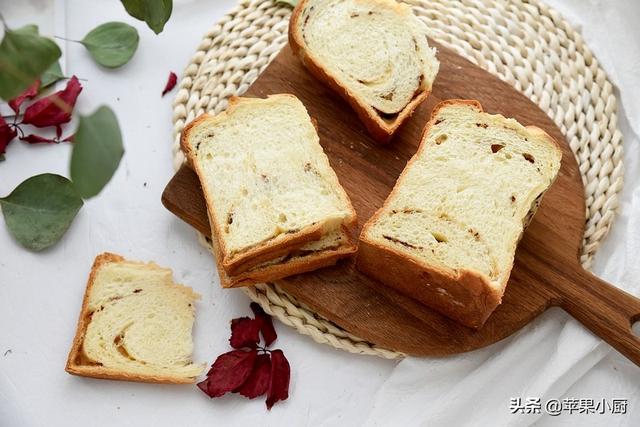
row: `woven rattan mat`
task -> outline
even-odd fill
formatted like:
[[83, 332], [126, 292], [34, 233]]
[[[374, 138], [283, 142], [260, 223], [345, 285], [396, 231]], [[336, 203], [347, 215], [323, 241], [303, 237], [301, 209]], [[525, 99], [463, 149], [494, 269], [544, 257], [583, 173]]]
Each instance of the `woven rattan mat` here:
[[[567, 139], [578, 161], [585, 188], [587, 220], [581, 257], [582, 265], [588, 269], [595, 252], [608, 232], [614, 218], [623, 181], [622, 136], [617, 127], [617, 101], [611, 83], [580, 35], [554, 10], [537, 0], [432, 0], [409, 0], [414, 12], [427, 26], [430, 37], [507, 82], [526, 95], [553, 119]], [[287, 42], [287, 31], [291, 7], [269, 0], [244, 0], [206, 33], [185, 71], [173, 107], [174, 141], [172, 148], [176, 171], [185, 160], [179, 146], [180, 134], [186, 124], [204, 112], [217, 113], [225, 109], [230, 96], [243, 94]], [[386, 358], [399, 358], [402, 354], [375, 346], [352, 335], [314, 313], [275, 285], [260, 285], [254, 288], [243, 289], [246, 294], [279, 320], [318, 342], [354, 353], [374, 355]], [[201, 235], [200, 241], [207, 244]]]

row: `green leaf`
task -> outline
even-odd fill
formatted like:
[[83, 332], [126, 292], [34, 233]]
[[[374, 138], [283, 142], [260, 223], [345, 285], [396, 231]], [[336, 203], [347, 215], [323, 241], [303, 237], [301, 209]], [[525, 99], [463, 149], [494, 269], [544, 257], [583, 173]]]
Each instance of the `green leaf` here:
[[41, 174], [28, 179], [16, 187], [11, 194], [4, 198], [0, 198], [0, 204], [9, 231], [19, 243], [31, 250], [40, 251], [56, 243], [65, 233], [83, 204], [82, 200], [75, 191], [72, 183], [67, 178], [53, 174]]
[[87, 49], [96, 62], [106, 67], [113, 68], [119, 67], [127, 63], [133, 56], [138, 46], [139, 38], [137, 30], [133, 27], [127, 24], [120, 22], [108, 22], [95, 28], [87, 34], [81, 42]]
[[275, 3], [278, 4], [285, 4], [295, 8], [296, 4], [297, 6], [298, 0], [276, 0]]
[[17, 96], [29, 87], [52, 64], [60, 57], [61, 51], [53, 40], [39, 36], [36, 25], [28, 25], [15, 30], [7, 29], [0, 45], [0, 99], [9, 100]]
[[14, 33], [24, 34], [31, 35], [38, 35], [39, 30], [38, 29], [37, 25], [33, 24], [28, 24], [16, 30], [13, 30]]
[[92, 114], [88, 116], [80, 116], [79, 125], [74, 137], [73, 149], [71, 159], [70, 171], [72, 180], [76, 189], [81, 196], [86, 199], [97, 195], [109, 181], [116, 170], [124, 153], [120, 129], [115, 115], [109, 107], [101, 106]]
[[166, 23], [170, 18], [172, 11], [172, 0], [121, 0], [121, 1], [129, 15], [139, 20], [146, 22], [149, 27], [157, 34], [162, 32]]
[[58, 61], [56, 61], [48, 68], [44, 72], [40, 77], [41, 83], [40, 90], [44, 89], [50, 86], [60, 80], [64, 78], [61, 68]]

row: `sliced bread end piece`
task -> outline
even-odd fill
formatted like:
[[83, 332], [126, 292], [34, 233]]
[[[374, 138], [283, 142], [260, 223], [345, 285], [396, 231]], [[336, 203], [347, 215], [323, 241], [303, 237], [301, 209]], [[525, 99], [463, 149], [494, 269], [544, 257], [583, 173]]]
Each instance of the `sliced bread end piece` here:
[[316, 241], [312, 241], [270, 260], [261, 263], [236, 275], [228, 275], [218, 261], [220, 257], [214, 241], [211, 242], [212, 250], [217, 263], [218, 271], [222, 287], [227, 288], [250, 286], [261, 283], [273, 282], [293, 275], [305, 273], [336, 264], [339, 260], [353, 255], [357, 250], [357, 246], [354, 242], [348, 229], [344, 228], [328, 233]]
[[515, 120], [484, 113], [478, 101], [450, 100], [437, 105], [426, 127], [418, 151], [408, 163], [383, 206], [363, 227], [357, 265], [361, 271], [407, 294], [465, 325], [479, 328], [501, 301], [513, 264], [516, 247], [544, 193], [554, 181], [559, 170], [562, 154], [556, 142], [540, 128], [522, 126]]
[[193, 346], [191, 334], [195, 315], [195, 301], [201, 297], [190, 288], [173, 283], [171, 270], [152, 263], [131, 262], [118, 255], [104, 252], [95, 259], [86, 288], [76, 333], [66, 365], [66, 371], [71, 374], [88, 377], [142, 382], [182, 384], [194, 382], [203, 371], [206, 365], [192, 363], [191, 358]]
[[182, 148], [200, 180], [205, 197], [213, 236], [222, 258], [221, 262], [226, 274], [234, 275], [269, 259], [276, 257], [310, 241], [317, 240], [327, 233], [344, 225], [350, 227], [356, 224], [356, 214], [347, 195], [342, 188], [320, 144], [316, 129], [303, 104], [294, 95], [278, 94], [263, 99], [253, 98], [232, 98], [226, 111], [215, 116], [202, 115], [185, 128], [181, 141]]
[[301, 0], [293, 11], [289, 27], [289, 42], [294, 52], [313, 75], [343, 97], [355, 111], [373, 138], [380, 142], [388, 142], [399, 127], [428, 96], [439, 68], [434, 49], [429, 47], [424, 24], [414, 16], [409, 6], [392, 0], [343, 1], [329, 0]]

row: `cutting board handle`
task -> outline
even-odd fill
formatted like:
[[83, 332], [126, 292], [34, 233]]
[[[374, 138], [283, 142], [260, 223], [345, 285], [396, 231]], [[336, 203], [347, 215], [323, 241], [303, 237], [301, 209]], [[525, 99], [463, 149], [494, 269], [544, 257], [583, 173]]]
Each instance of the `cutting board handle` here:
[[562, 286], [556, 286], [556, 290], [560, 293], [559, 305], [573, 317], [637, 365], [640, 366], [640, 338], [631, 329], [634, 322], [640, 319], [640, 300], [626, 292], [600, 279], [584, 269], [580, 268], [578, 275], [567, 277]]

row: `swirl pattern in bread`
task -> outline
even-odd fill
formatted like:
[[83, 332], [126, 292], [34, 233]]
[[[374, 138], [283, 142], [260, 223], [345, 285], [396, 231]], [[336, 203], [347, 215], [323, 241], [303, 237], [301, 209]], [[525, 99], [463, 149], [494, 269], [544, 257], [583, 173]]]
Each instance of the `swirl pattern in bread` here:
[[161, 383], [192, 383], [206, 366], [190, 362], [193, 346], [191, 334], [195, 313], [195, 301], [200, 298], [191, 288], [173, 283], [171, 270], [152, 263], [147, 264], [128, 261], [115, 254], [105, 253], [98, 256], [94, 263], [86, 290], [75, 339], [68, 358], [66, 369], [71, 374], [98, 378]]
[[291, 46], [313, 74], [336, 90], [351, 104], [374, 137], [380, 141], [388, 140], [399, 126], [431, 90], [439, 66], [434, 49], [428, 46], [424, 24], [413, 15], [409, 6], [390, 0], [303, 0], [296, 6], [290, 23], [289, 36]]

